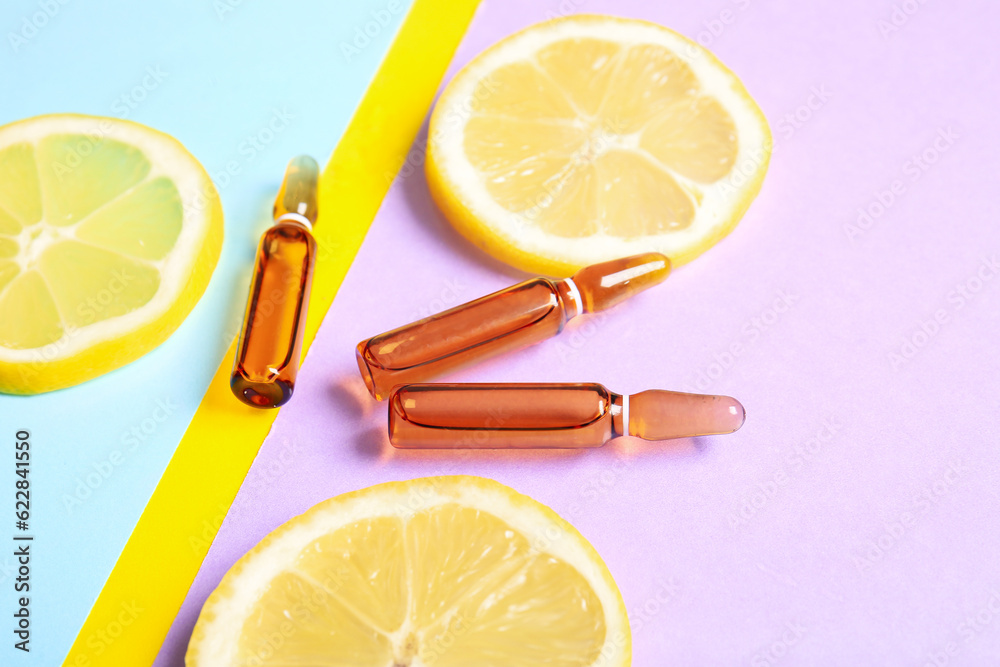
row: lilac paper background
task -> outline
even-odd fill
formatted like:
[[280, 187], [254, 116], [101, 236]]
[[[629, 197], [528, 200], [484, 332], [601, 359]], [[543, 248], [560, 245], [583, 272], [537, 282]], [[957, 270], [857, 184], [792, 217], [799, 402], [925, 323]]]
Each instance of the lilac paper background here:
[[[364, 395], [352, 354], [357, 341], [431, 311], [489, 292], [522, 277], [481, 254], [450, 230], [429, 201], [421, 170], [396, 180], [312, 348], [293, 401], [280, 413], [173, 626], [157, 665], [178, 665], [201, 604], [229, 566], [274, 527], [325, 498], [375, 483], [445, 473], [469, 473], [495, 478], [551, 506], [572, 521], [603, 555], [620, 586], [633, 622], [635, 665], [690, 664], [996, 664], [1000, 657], [1000, 537], [997, 434], [1000, 313], [1000, 281], [984, 263], [999, 251], [997, 181], [1000, 165], [995, 74], [1000, 7], [990, 2], [926, 2], [889, 35], [878, 28], [895, 11], [889, 1], [648, 3], [632, 0], [549, 3], [485, 1], [457, 55], [451, 72], [490, 43], [529, 23], [566, 9], [648, 18], [702, 39], [742, 78], [771, 121], [777, 148], [761, 194], [737, 230], [709, 253], [603, 320], [576, 323], [558, 339], [466, 372], [455, 379], [473, 381], [600, 381], [619, 393], [657, 387], [729, 393], [740, 398], [748, 409], [748, 424], [734, 436], [656, 444], [624, 439], [601, 450], [579, 453], [395, 452], [385, 442], [385, 407]], [[850, 238], [845, 228], [898, 179], [896, 198], [862, 235]], [[935, 163], [915, 173], [911, 158], [926, 150]], [[907, 338], [916, 344], [910, 359], [893, 364]], [[952, 290], [968, 281], [978, 291], [968, 300]], [[783, 296], [792, 306], [771, 310]]]

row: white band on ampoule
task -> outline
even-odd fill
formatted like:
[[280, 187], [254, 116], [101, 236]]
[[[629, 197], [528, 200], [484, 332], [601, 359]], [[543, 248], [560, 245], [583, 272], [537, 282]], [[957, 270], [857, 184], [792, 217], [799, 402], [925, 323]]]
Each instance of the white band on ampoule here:
[[629, 397], [627, 394], [621, 395], [621, 406], [613, 404], [611, 406], [611, 416], [621, 416], [622, 420], [622, 431], [621, 435], [631, 435], [629, 432]]
[[622, 426], [623, 434], [630, 435], [629, 420], [629, 395], [623, 393], [622, 398]]
[[582, 314], [583, 310], [582, 297], [578, 288], [572, 278], [568, 277], [564, 279], [564, 281], [568, 288], [570, 298], [575, 304], [577, 312], [576, 314]]
[[276, 223], [288, 220], [296, 221], [303, 225], [311, 232], [312, 230], [312, 223], [304, 216], [298, 213], [292, 212], [281, 214], [275, 221]]

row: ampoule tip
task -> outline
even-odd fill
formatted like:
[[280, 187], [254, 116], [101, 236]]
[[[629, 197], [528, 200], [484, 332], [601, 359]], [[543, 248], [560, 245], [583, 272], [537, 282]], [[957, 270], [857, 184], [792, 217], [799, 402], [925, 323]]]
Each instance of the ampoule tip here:
[[649, 390], [629, 397], [630, 413], [627, 427], [628, 434], [650, 440], [658, 440], [733, 433], [741, 428], [746, 418], [745, 408], [737, 399], [727, 396], [702, 395], [658, 390]]

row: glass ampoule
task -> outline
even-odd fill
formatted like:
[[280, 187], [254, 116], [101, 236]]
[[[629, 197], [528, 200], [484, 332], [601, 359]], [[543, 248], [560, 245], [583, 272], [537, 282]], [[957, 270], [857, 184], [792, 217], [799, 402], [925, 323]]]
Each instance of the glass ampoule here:
[[319, 166], [310, 156], [299, 156], [289, 162], [273, 211], [274, 224], [263, 235], [260, 242], [230, 384], [233, 392], [241, 401], [254, 407], [271, 408], [281, 406], [291, 398], [298, 370], [316, 252], [316, 242], [310, 232], [317, 216], [317, 197]]
[[731, 433], [739, 429], [745, 421], [745, 410], [738, 400], [730, 397], [652, 390], [630, 395], [615, 394], [597, 383], [510, 383], [472, 384], [413, 384], [396, 387], [389, 398], [389, 435], [391, 444], [396, 448], [479, 449], [506, 448], [598, 448], [617, 436], [628, 435], [648, 440], [659, 440]]
[[592, 265], [581, 270], [571, 277], [559, 280], [537, 277], [361, 342], [357, 347], [357, 361], [366, 386], [376, 399], [383, 400], [396, 385], [425, 381], [478, 361], [556, 336], [570, 319], [580, 314], [605, 310], [664, 280], [671, 270], [670, 260], [662, 254], [651, 252]]

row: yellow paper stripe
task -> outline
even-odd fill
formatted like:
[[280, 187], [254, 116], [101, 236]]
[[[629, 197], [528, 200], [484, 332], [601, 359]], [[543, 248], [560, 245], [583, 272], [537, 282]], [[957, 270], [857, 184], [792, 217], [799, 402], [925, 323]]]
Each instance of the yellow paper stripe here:
[[[70, 651], [64, 666], [118, 666], [151, 665], [247, 472], [276, 415], [276, 411], [253, 410], [234, 400], [228, 384], [235, 347], [234, 341], [216, 373], [207, 392]], [[320, 220], [316, 227], [319, 252], [303, 348], [309, 347], [389, 187], [388, 174], [396, 174], [414, 140], [448, 64], [480, 0], [416, 0], [325, 169], [320, 184]]]

